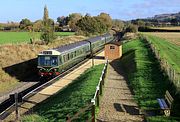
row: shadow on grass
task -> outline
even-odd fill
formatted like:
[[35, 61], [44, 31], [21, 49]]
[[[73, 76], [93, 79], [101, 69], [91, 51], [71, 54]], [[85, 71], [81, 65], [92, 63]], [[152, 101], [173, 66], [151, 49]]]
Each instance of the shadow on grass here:
[[[72, 117], [82, 108], [83, 108], [89, 104], [91, 99], [93, 96], [95, 92], [98, 81], [101, 74], [102, 68], [103, 70], [103, 65], [99, 65], [101, 66], [95, 66], [95, 67], [88, 70], [82, 75], [75, 80], [67, 86], [60, 90], [59, 92], [52, 96], [47, 99], [41, 103], [38, 104], [28, 112], [25, 114], [28, 114], [34, 111], [40, 115], [42, 117], [46, 117], [50, 121], [56, 122], [57, 121], [65, 121], [65, 120], [67, 116]], [[79, 116], [78, 117], [76, 120], [77, 121], [84, 121], [88, 119], [91, 112], [90, 110], [87, 110]]]
[[33, 59], [20, 63], [12, 65], [13, 66], [4, 67], [3, 70], [11, 76], [16, 78], [17, 79], [22, 82], [33, 82], [38, 81], [37, 63], [37, 58], [36, 58], [34, 59]]

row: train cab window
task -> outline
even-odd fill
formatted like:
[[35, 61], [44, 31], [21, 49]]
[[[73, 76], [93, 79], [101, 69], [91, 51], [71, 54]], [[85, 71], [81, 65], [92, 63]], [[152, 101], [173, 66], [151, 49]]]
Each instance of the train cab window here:
[[49, 56], [41, 56], [37, 59], [39, 60], [39, 65], [44, 66], [50, 66], [51, 64], [51, 57]]
[[115, 49], [115, 46], [110, 46], [110, 49]]

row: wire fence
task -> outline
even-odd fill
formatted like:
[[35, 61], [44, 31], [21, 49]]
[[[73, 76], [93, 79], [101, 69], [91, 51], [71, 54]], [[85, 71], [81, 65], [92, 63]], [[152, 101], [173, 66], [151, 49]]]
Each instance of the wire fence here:
[[168, 63], [166, 59], [162, 56], [161, 57], [160, 52], [163, 51], [159, 49], [155, 46], [154, 45], [151, 41], [146, 38], [143, 39], [147, 42], [147, 43], [151, 49], [153, 53], [154, 53], [160, 64], [161, 69], [164, 71], [165, 75], [167, 75], [170, 81], [175, 84], [175, 85], [179, 90], [180, 88], [180, 73], [172, 68], [172, 66], [173, 64]]

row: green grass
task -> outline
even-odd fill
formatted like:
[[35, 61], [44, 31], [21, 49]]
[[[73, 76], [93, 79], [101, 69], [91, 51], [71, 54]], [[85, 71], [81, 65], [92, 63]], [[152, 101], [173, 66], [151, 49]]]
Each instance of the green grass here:
[[[49, 122], [65, 121], [66, 116], [68, 115], [71, 117], [82, 108], [83, 108], [89, 104], [94, 95], [96, 89], [97, 83], [98, 85], [100, 75], [104, 65], [98, 65], [93, 68], [89, 69], [72, 83], [64, 89], [54, 96], [51, 97], [47, 100], [37, 106], [33, 109], [38, 117], [40, 119], [45, 120]], [[86, 111], [78, 117], [75, 121], [84, 121], [88, 119], [91, 115], [91, 111]], [[32, 116], [28, 117], [28, 120], [31, 119], [31, 120], [35, 118]], [[26, 120], [27, 116], [23, 118], [24, 122], [28, 121]]]
[[[25, 42], [25, 43], [29, 43], [30, 42], [30, 38], [32, 38], [32, 36], [38, 39], [40, 38], [40, 33], [36, 32], [34, 34], [27, 32], [0, 32], [0, 44], [8, 44], [6, 43], [10, 44], [8, 43], [12, 44], [11, 43], [15, 44]], [[74, 35], [74, 32], [56, 32], [55, 35], [60, 36], [65, 36]]]
[[75, 32], [56, 32], [55, 34], [58, 36], [70, 36], [75, 34]]
[[[160, 68], [160, 64], [151, 51], [149, 47], [144, 40], [140, 39], [136, 39], [131, 41], [124, 44], [123, 45], [123, 56], [121, 60], [121, 61], [124, 66], [125, 71], [128, 75], [128, 79], [132, 87], [135, 94], [135, 99], [140, 107], [143, 109], [148, 110], [156, 110], [160, 108], [156, 99], [159, 98], [163, 98], [166, 90], [170, 91], [171, 87], [170, 82], [167, 77], [163, 75], [163, 73]], [[147, 117], [148, 122], [164, 122], [169, 121], [176, 122], [176, 120], [180, 118], [169, 117], [159, 116], [156, 116], [152, 117]], [[173, 108], [174, 114], [178, 113], [179, 112], [179, 108]]]
[[158, 50], [160, 51], [160, 57], [166, 59], [164, 60], [168, 60], [167, 61], [173, 69], [179, 73], [180, 73], [180, 46], [174, 44], [167, 41], [167, 40], [159, 38], [160, 37], [150, 36], [151, 35], [147, 36], [148, 40], [150, 40], [152, 43], [157, 49]]
[[131, 85], [132, 86], [135, 93], [135, 98], [139, 105], [142, 109], [154, 109], [158, 108], [158, 103], [156, 99], [158, 98], [162, 98], [168, 85], [168, 79], [163, 76], [161, 71], [159, 65], [158, 61], [156, 60], [154, 56], [148, 48], [148, 46], [142, 40], [136, 39], [124, 44], [123, 45], [123, 52], [124, 56], [122, 58], [122, 62], [126, 71], [127, 75], [128, 73], [128, 78]]
[[147, 118], [147, 122], [179, 122], [180, 120], [179, 118], [171, 117], [159, 116], [155, 116], [157, 117], [149, 117]]

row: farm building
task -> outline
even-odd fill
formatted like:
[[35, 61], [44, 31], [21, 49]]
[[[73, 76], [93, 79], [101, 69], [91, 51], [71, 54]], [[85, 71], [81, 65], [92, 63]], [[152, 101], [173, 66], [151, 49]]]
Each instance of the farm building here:
[[121, 42], [109, 42], [111, 43], [107, 43], [105, 46], [105, 58], [109, 60], [112, 60], [120, 58], [122, 55], [122, 46]]

